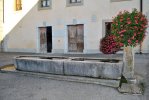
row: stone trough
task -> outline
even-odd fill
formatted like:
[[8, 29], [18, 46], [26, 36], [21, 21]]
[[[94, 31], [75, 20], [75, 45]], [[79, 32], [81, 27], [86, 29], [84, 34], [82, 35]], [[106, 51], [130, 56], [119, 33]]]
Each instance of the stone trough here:
[[100, 78], [109, 79], [119, 79], [121, 78], [122, 70], [122, 62], [118, 60], [109, 60], [109, 63], [108, 60], [104, 59], [99, 59], [79, 58], [75, 58], [68, 61], [65, 61], [64, 64], [64, 74], [67, 75], [85, 76], [88, 77]]
[[15, 65], [17, 70], [27, 71], [36, 72], [46, 73], [55, 74], [63, 74], [63, 69], [64, 65], [63, 67], [64, 60], [68, 60], [66, 58], [62, 57], [19, 57], [15, 58]]
[[[85, 58], [67, 57], [33, 57], [21, 56], [15, 58], [15, 65], [17, 70], [32, 72], [48, 73], [53, 75], [72, 76], [88, 78], [96, 79], [111, 80], [116, 80], [119, 82], [121, 82], [120, 81], [122, 74], [123, 65], [123, 61], [115, 59], [108, 59], [90, 58]], [[113, 87], [119, 87], [119, 83], [116, 86]]]

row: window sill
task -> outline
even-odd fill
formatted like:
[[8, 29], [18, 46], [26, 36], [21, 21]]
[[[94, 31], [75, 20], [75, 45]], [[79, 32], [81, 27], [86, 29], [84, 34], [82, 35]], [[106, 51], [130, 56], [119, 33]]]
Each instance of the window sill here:
[[82, 6], [84, 4], [82, 3], [70, 3], [66, 5], [66, 7], [77, 6]]
[[82, 6], [84, 4], [84, 0], [81, 0], [81, 2], [75, 3], [70, 3], [70, 0], [67, 0], [66, 5], [66, 7], [77, 6]]
[[52, 9], [52, 7], [39, 7], [38, 10], [47, 10]]
[[117, 2], [128, 1], [132, 1], [130, 0], [111, 0], [111, 2]]

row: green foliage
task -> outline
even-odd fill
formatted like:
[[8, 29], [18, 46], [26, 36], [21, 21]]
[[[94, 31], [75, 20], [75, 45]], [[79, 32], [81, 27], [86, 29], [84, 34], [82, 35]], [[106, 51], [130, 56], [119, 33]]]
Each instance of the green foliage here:
[[140, 43], [144, 40], [145, 36], [145, 33], [147, 28], [148, 22], [146, 16], [141, 13], [142, 12], [138, 12], [136, 9], [131, 12], [125, 11], [121, 12], [113, 19], [112, 28], [112, 33], [115, 37], [115, 41], [119, 42], [121, 46], [125, 45], [126, 46], [135, 46], [139, 43]]

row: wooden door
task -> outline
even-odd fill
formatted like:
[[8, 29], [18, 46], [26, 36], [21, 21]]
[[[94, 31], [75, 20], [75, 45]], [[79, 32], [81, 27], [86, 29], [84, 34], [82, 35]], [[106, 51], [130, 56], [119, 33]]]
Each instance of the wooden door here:
[[84, 46], [84, 29], [83, 25], [69, 25], [68, 28], [68, 51], [71, 52], [83, 52]]
[[77, 28], [77, 52], [83, 52], [84, 46], [84, 29], [83, 25], [78, 25], [76, 26]]
[[40, 38], [40, 53], [46, 53], [47, 51], [47, 38], [46, 34], [47, 28], [45, 27], [41, 27], [39, 28]]

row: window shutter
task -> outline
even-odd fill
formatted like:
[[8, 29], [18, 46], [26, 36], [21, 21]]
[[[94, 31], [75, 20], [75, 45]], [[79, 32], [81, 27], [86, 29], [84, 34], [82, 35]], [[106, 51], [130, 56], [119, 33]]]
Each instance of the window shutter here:
[[21, 10], [22, 10], [22, 0], [15, 0], [15, 9], [16, 11]]

